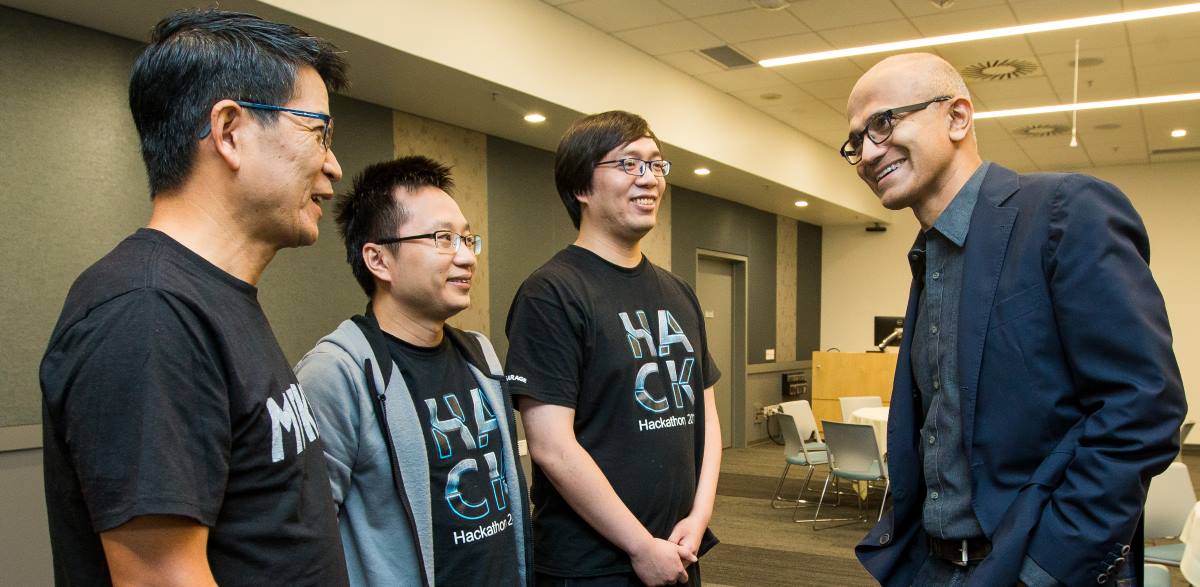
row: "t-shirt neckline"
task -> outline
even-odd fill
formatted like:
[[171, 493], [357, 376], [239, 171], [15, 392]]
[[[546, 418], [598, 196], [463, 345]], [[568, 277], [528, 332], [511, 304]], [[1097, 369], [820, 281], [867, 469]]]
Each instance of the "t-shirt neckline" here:
[[626, 267], [613, 263], [591, 250], [574, 244], [569, 244], [566, 250], [594, 261], [620, 274], [632, 277], [637, 276], [644, 272], [650, 263], [645, 255], [641, 253], [641, 258], [638, 264], [633, 267]]
[[136, 237], [149, 239], [169, 247], [194, 264], [200, 269], [206, 272], [252, 298], [257, 299], [257, 287], [231, 274], [217, 266], [165, 233], [156, 229], [146, 227], [142, 227], [135, 233]]

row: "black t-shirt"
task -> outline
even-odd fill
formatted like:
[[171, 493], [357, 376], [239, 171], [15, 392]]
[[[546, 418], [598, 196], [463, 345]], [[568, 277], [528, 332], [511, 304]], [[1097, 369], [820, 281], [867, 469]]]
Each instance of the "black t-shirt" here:
[[[612, 264], [584, 248], [571, 246], [557, 254], [524, 282], [513, 301], [506, 329], [510, 344], [506, 370], [511, 393], [575, 409], [574, 428], [578, 442], [590, 454], [624, 503], [655, 538], [668, 538], [675, 524], [691, 511], [696, 487], [698, 450], [703, 439], [703, 392], [721, 376], [708, 353], [702, 314], [693, 291], [684, 281], [644, 259], [633, 269]], [[539, 468], [534, 466], [532, 492], [536, 569], [545, 574], [581, 577], [630, 571], [630, 557], [593, 530], [566, 502]]]
[[57, 583], [75, 585], [110, 585], [109, 572], [98, 535], [141, 515], [169, 515], [187, 517], [210, 528], [206, 553], [214, 576], [220, 585], [346, 585], [346, 572], [321, 442], [310, 408], [256, 298], [256, 288], [224, 272], [159, 231], [141, 229], [82, 274], [73, 285], [42, 363], [45, 486]]
[[516, 585], [519, 581], [517, 553], [512, 508], [521, 506], [508, 504], [507, 486], [510, 476], [503, 470], [506, 447], [498, 429], [497, 418], [506, 417], [503, 406], [491, 406], [468, 367], [465, 358], [446, 336], [438, 346], [430, 348], [412, 345], [385, 333], [392, 358], [403, 370], [424, 433], [430, 472], [429, 487], [433, 521], [435, 584], [440, 585]]

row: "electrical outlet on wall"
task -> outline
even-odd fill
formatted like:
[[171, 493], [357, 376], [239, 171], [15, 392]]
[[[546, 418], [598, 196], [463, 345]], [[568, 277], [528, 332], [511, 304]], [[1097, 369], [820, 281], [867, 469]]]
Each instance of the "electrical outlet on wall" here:
[[765, 360], [775, 360], [775, 349], [771, 348], [765, 350]]

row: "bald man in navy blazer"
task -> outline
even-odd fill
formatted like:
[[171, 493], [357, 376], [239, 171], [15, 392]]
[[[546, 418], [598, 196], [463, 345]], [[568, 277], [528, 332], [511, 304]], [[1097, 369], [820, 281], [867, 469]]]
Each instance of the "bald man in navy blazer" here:
[[909, 254], [913, 277], [892, 397], [887, 446], [894, 507], [855, 549], [867, 570], [884, 585], [1135, 585], [1140, 572], [1140, 522], [1150, 478], [1164, 470], [1179, 450], [1179, 427], [1187, 409], [1163, 300], [1149, 269], [1149, 243], [1143, 223], [1126, 197], [1114, 186], [1084, 175], [1057, 173], [1021, 175], [980, 158], [973, 129], [974, 110], [965, 85], [953, 66], [931, 54], [908, 54], [885, 59], [859, 79], [848, 102], [850, 137], [841, 152], [887, 209], [911, 208], [923, 228]]

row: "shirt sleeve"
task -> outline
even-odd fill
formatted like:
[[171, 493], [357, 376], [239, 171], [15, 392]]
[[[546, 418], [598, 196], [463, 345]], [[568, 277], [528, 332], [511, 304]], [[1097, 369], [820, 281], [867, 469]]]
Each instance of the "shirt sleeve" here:
[[506, 366], [507, 381], [513, 395], [529, 397], [538, 401], [573, 408], [577, 405], [584, 357], [585, 321], [579, 307], [579, 300], [568, 300], [559, 292], [544, 282], [527, 282], [518, 292], [509, 313], [506, 328], [509, 345]]
[[137, 290], [107, 303], [69, 330], [55, 351], [75, 359], [62, 367], [74, 370], [65, 391], [60, 423], [95, 531], [104, 532], [142, 515], [175, 515], [190, 518], [210, 527], [216, 523], [228, 477], [231, 446], [230, 414], [227, 390], [211, 336], [203, 321], [180, 301], [155, 290]]

